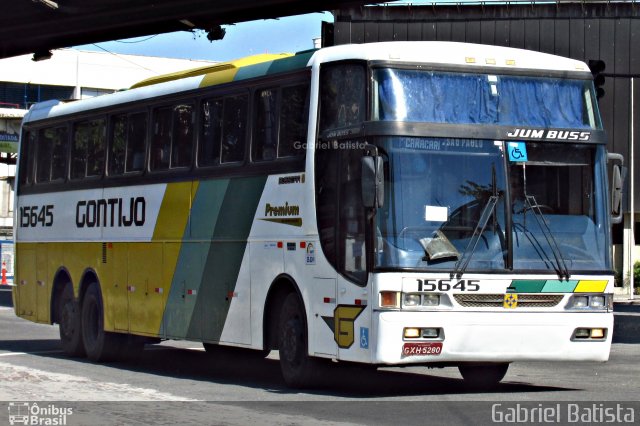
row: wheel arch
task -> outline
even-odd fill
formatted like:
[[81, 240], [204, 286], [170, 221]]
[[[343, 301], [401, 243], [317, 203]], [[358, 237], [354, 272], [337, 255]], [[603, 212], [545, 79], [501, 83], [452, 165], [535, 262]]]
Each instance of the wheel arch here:
[[86, 268], [81, 277], [78, 292], [78, 299], [81, 305], [87, 290], [90, 284], [96, 283], [99, 289], [99, 293], [100, 301], [104, 308], [104, 302], [102, 299], [102, 291], [98, 275], [93, 268]]
[[[302, 294], [295, 280], [289, 274], [280, 274], [271, 283], [265, 302], [263, 314], [263, 349], [278, 349], [278, 341], [277, 337], [278, 327], [278, 322], [283, 303], [287, 295], [291, 293], [296, 293], [306, 313], [306, 308]], [[304, 326], [308, 331], [307, 323], [305, 314], [304, 321]]]
[[66, 267], [62, 266], [56, 272], [54, 276], [51, 293], [50, 302], [50, 323], [52, 324], [59, 323], [58, 310], [58, 302], [66, 285], [69, 284], [73, 287], [73, 282], [71, 278], [71, 274]]

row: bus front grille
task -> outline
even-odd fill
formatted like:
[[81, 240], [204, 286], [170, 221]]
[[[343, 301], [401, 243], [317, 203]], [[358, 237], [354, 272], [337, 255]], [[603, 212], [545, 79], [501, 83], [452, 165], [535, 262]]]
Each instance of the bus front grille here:
[[[504, 307], [504, 294], [454, 294], [453, 297], [460, 306], [465, 307], [487, 308], [490, 307]], [[560, 303], [564, 296], [562, 295], [534, 294], [518, 294], [517, 308], [544, 308], [555, 307]]]

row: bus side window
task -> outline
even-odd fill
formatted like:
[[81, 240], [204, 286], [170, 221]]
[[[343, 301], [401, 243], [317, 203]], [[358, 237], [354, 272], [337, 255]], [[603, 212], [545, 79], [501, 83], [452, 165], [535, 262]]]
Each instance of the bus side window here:
[[309, 84], [303, 84], [283, 88], [280, 115], [278, 153], [278, 157], [286, 157], [304, 155], [304, 150], [307, 134], [308, 111], [309, 105]]
[[123, 174], [125, 170], [126, 141], [127, 118], [126, 113], [111, 117], [111, 131], [110, 135], [108, 167], [110, 175], [114, 176]]
[[157, 170], [168, 170], [170, 162], [171, 145], [172, 107], [162, 107], [154, 110], [153, 117], [153, 136], [150, 155], [150, 169], [154, 171]]
[[321, 244], [323, 252], [330, 264], [339, 269], [337, 263], [337, 245], [336, 245], [338, 217], [337, 213], [338, 205], [338, 168], [340, 151], [334, 149], [316, 150], [316, 183], [317, 225]]
[[86, 175], [89, 177], [94, 176], [100, 176], [104, 173], [105, 157], [105, 142], [106, 124], [104, 119], [92, 120], [89, 125], [90, 129], [90, 133], [89, 144], [87, 148], [87, 171]]
[[65, 177], [67, 152], [66, 153], [67, 139], [67, 132], [65, 127], [58, 128], [47, 128], [40, 130], [39, 141], [39, 145], [37, 150], [36, 181], [40, 183], [48, 182], [52, 180], [62, 179]]
[[365, 99], [366, 73], [363, 65], [352, 63], [339, 63], [322, 66], [320, 79], [321, 87], [320, 93], [321, 95], [320, 132], [330, 129], [354, 125], [364, 121], [366, 109]]
[[191, 163], [193, 140], [193, 105], [182, 104], [173, 107], [173, 132], [170, 167], [172, 168], [185, 167], [189, 167]]
[[144, 169], [145, 151], [147, 136], [147, 113], [141, 111], [140, 113], [130, 114], [128, 118], [127, 131], [126, 156], [126, 172], [139, 172]]
[[34, 159], [36, 144], [36, 132], [32, 131], [27, 131], [23, 136], [23, 143], [26, 143], [26, 150], [23, 150], [24, 155], [20, 159], [20, 165], [19, 180], [20, 184], [33, 184], [33, 176], [35, 157]]
[[225, 163], [242, 161], [244, 158], [246, 139], [248, 96], [244, 95], [229, 97], [224, 100], [222, 135], [221, 163]]
[[277, 111], [278, 89], [265, 89], [256, 91], [255, 95], [256, 115], [256, 126], [255, 135], [253, 143], [252, 156], [254, 161], [274, 160], [276, 157], [276, 150], [278, 138], [278, 131], [277, 122], [278, 116]]
[[65, 127], [61, 127], [56, 129], [55, 137], [53, 143], [52, 155], [51, 162], [52, 160], [51, 171], [51, 180], [63, 180], [66, 178], [67, 170], [67, 160], [68, 152], [67, 148], [69, 143], [68, 139], [67, 128]]
[[[342, 271], [361, 285], [366, 283], [365, 229], [365, 211], [362, 201], [361, 164], [362, 152], [354, 149], [342, 150], [342, 156], [340, 176], [340, 208], [339, 231], [343, 262]], [[354, 145], [358, 142], [354, 141]]]
[[104, 164], [105, 122], [102, 118], [78, 123], [74, 126], [71, 150], [71, 179], [79, 179], [94, 176], [102, 176]]
[[220, 161], [220, 148], [222, 125], [222, 119], [223, 101], [220, 99], [207, 99], [202, 102], [200, 110], [201, 120], [200, 136], [198, 158], [198, 165], [202, 167], [217, 165]]

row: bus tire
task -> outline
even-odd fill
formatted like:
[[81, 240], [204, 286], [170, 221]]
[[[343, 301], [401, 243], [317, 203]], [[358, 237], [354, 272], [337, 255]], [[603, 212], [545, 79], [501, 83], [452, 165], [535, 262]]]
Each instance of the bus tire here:
[[62, 348], [65, 354], [72, 357], [80, 357], [85, 355], [82, 337], [81, 324], [81, 308], [77, 299], [75, 299], [73, 289], [71, 283], [66, 283], [58, 299], [57, 312], [57, 321], [59, 325], [59, 332]]
[[479, 364], [459, 365], [458, 368], [466, 384], [478, 389], [485, 389], [495, 387], [505, 376], [509, 366], [509, 363], [493, 363], [491, 364]]
[[113, 360], [119, 352], [125, 336], [120, 335], [104, 331], [104, 314], [102, 300], [99, 285], [94, 282], [89, 285], [83, 299], [82, 306], [82, 338], [87, 357], [91, 360], [97, 362], [101, 362]]
[[312, 357], [308, 356], [307, 331], [305, 325], [305, 313], [300, 300], [296, 293], [289, 293], [286, 297], [283, 304], [279, 320], [279, 332], [278, 336], [279, 346], [279, 356], [282, 375], [287, 386], [294, 388], [299, 388], [308, 387], [314, 385], [317, 379], [316, 374], [318, 371], [318, 362]]

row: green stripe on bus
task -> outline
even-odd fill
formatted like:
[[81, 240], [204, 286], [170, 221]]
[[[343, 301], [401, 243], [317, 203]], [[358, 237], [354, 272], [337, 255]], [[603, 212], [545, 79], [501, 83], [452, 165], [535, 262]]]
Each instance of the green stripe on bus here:
[[247, 244], [247, 240], [252, 226], [257, 207], [265, 186], [267, 176], [232, 179], [229, 184], [215, 224], [212, 241], [204, 264], [204, 268], [195, 307], [187, 333], [187, 338], [200, 339], [208, 341], [218, 341], [222, 333], [227, 316], [231, 301], [227, 294], [234, 291]]
[[[195, 302], [202, 279], [204, 267], [204, 261], [208, 254], [215, 227], [229, 184], [229, 179], [218, 179], [214, 180], [201, 181], [193, 201], [188, 224], [185, 230], [181, 247], [165, 309], [160, 335], [168, 337], [185, 337], [187, 333], [195, 307]], [[195, 295], [186, 294], [189, 290], [195, 290]], [[199, 240], [205, 242], [193, 242], [193, 240]]]
[[542, 290], [543, 293], [572, 293], [576, 287], [579, 282], [575, 280], [567, 281], [552, 280], [548, 280]]
[[311, 51], [284, 58], [248, 66], [240, 68], [234, 77], [234, 81], [242, 80], [252, 78], [279, 73], [293, 71], [305, 68], [311, 57], [315, 51]]
[[509, 292], [522, 293], [540, 293], [545, 284], [547, 280], [513, 280], [509, 288]]

